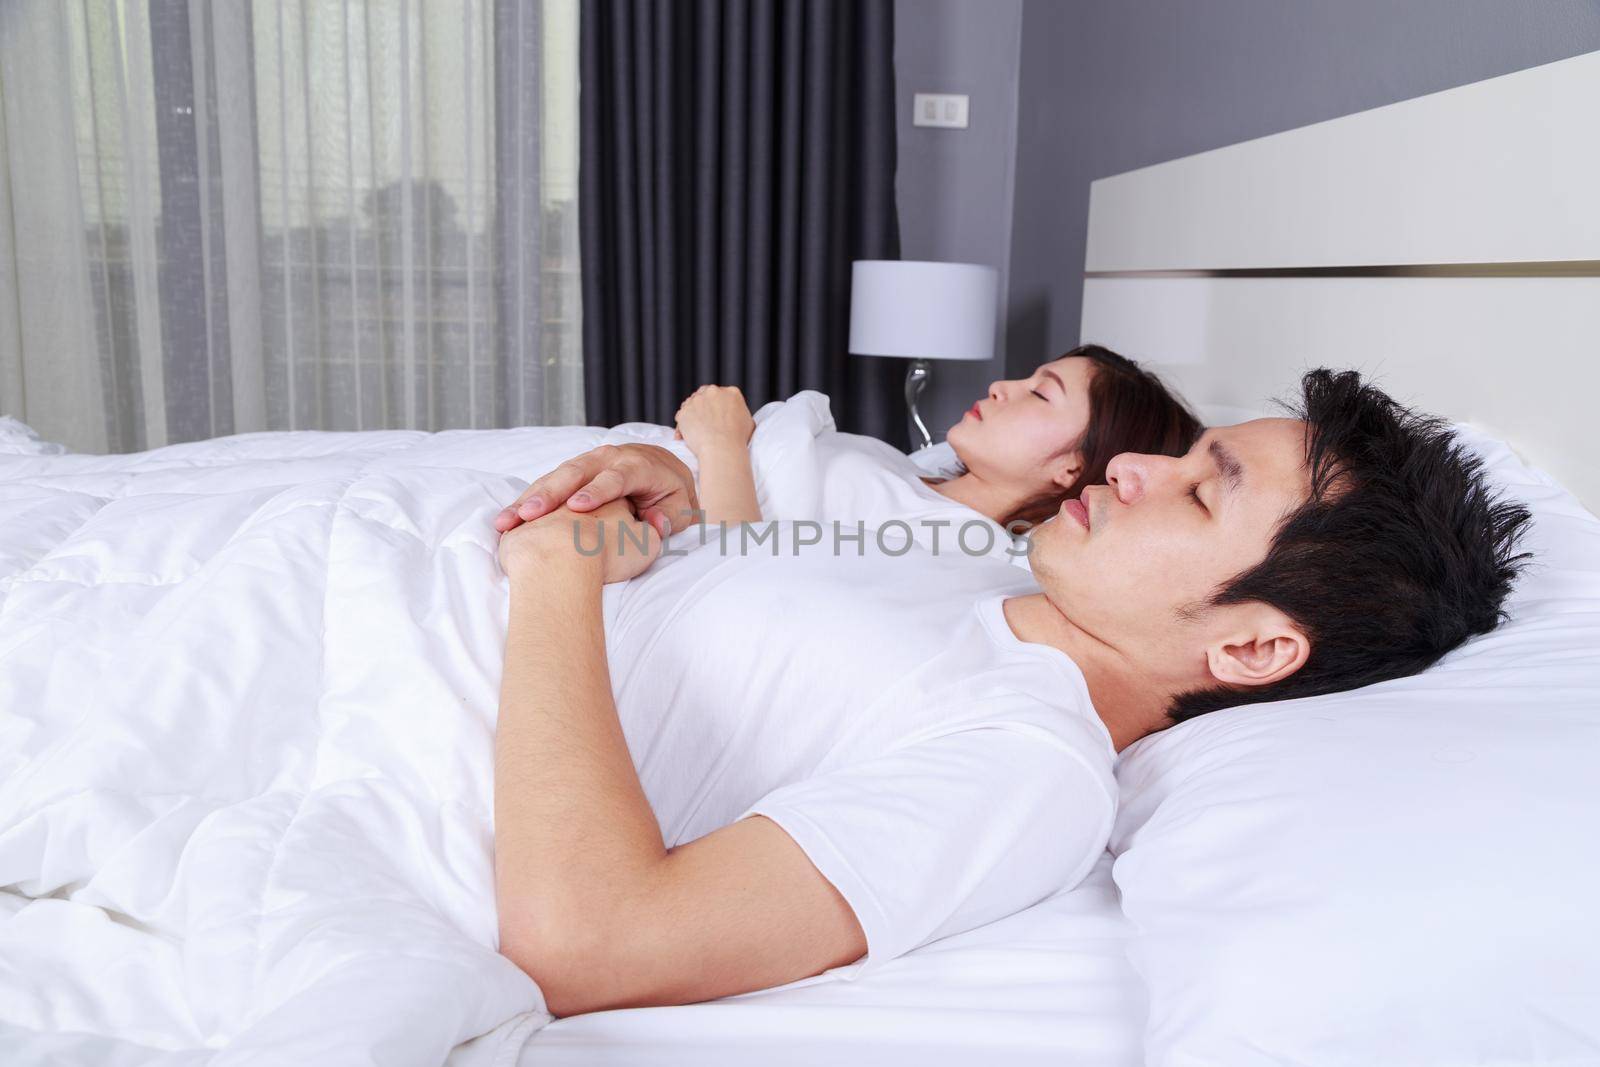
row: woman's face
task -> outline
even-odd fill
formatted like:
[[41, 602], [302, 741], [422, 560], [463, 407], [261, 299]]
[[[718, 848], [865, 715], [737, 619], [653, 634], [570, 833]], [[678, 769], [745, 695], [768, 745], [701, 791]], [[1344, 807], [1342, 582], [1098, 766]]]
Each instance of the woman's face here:
[[1042, 494], [1072, 485], [1083, 462], [1078, 449], [1090, 417], [1089, 387], [1093, 376], [1093, 363], [1084, 357], [1065, 357], [1043, 365], [1026, 379], [996, 381], [947, 434], [947, 439], [969, 472], [989, 481], [1030, 493]]

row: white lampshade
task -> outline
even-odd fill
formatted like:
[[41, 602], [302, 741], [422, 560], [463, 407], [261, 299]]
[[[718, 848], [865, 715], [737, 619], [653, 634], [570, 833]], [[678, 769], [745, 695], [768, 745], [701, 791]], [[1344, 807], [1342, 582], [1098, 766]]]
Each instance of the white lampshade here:
[[997, 316], [998, 273], [993, 267], [971, 264], [935, 262], [866, 260], [853, 262], [849, 352], [858, 355], [889, 356], [931, 360], [987, 360], [992, 358]]

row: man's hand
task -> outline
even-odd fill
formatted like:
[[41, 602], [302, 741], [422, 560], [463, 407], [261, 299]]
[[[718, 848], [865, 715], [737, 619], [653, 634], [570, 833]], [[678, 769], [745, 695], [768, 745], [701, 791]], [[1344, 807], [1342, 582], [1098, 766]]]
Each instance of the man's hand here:
[[602, 505], [625, 499], [639, 518], [649, 523], [661, 537], [692, 524], [700, 508], [690, 468], [665, 448], [647, 444], [603, 445], [565, 462], [533, 483], [494, 519], [494, 528], [504, 534], [521, 524], [544, 516], [564, 506], [572, 512], [592, 513]]
[[662, 540], [655, 526], [636, 518], [628, 503], [618, 500], [581, 513], [564, 506], [502, 534], [498, 551], [502, 569], [514, 582], [559, 568], [578, 568], [593, 572], [603, 584], [628, 580], [645, 570], [661, 552]]

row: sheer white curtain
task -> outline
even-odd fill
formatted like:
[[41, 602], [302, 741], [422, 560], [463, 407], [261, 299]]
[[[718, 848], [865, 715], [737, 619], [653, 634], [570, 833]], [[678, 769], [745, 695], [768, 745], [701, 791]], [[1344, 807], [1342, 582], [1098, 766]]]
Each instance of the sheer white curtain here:
[[0, 10], [0, 410], [79, 451], [122, 451], [253, 430], [490, 427], [582, 421], [577, 222], [577, 14], [574, 0], [3, 0]]

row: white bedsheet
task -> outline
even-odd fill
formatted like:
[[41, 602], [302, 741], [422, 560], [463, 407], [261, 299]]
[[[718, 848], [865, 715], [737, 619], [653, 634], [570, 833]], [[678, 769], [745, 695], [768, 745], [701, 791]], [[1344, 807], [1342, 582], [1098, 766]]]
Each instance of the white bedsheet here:
[[[250, 434], [118, 456], [56, 455], [8, 420], [0, 438], [0, 1062], [440, 1064], [457, 1043], [542, 1007], [535, 985], [495, 951], [490, 774], [507, 601], [491, 519], [533, 476], [602, 440], [669, 440], [661, 427], [529, 428], [503, 431]], [[765, 413], [762, 442], [792, 442], [831, 426], [824, 397], [814, 395]]]
[[723, 1067], [819, 1063], [928, 1064], [1004, 1063], [1011, 1067], [1132, 1067], [1141, 1063], [1146, 1005], [1144, 987], [1123, 953], [1128, 930], [1111, 877], [1111, 857], [1107, 853], [1084, 882], [1017, 915], [929, 945], [853, 982], [822, 977], [793, 985], [701, 1005], [605, 1012], [555, 1021], [529, 1037], [518, 1059], [502, 1044], [493, 1056], [469, 1046], [460, 1050], [451, 1067]]

